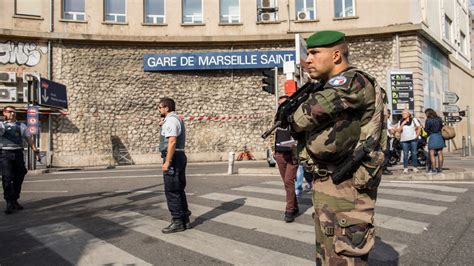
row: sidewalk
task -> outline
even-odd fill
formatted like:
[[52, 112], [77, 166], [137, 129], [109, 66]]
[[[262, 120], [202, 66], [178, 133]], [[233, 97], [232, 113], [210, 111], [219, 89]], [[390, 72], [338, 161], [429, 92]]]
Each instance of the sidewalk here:
[[[419, 172], [415, 174], [410, 170], [409, 174], [404, 174], [402, 164], [400, 163], [390, 168], [394, 175], [384, 175], [382, 180], [403, 180], [426, 181], [474, 181], [474, 156], [468, 157], [462, 157], [460, 153], [455, 152], [445, 153], [445, 159], [443, 171], [444, 172], [435, 174], [427, 173], [423, 167], [418, 168]], [[234, 167], [234, 174], [257, 175], [280, 175], [277, 167], [269, 167], [266, 160], [260, 160], [258, 161], [236, 161]], [[96, 170], [138, 168], [160, 168], [162, 164], [153, 164], [151, 165], [128, 165], [106, 166], [101, 166], [74, 168], [46, 168], [29, 171], [29, 174], [35, 175], [60, 171], [79, 171]], [[202, 165], [223, 164], [227, 165], [228, 161], [221, 161], [217, 162], [196, 162], [190, 163], [187, 165]], [[228, 173], [224, 172], [221, 174], [225, 175]]]
[[[466, 157], [462, 157], [460, 153], [455, 152], [445, 153], [445, 160], [443, 170], [443, 172], [435, 174], [427, 173], [424, 167], [418, 167], [419, 172], [415, 174], [410, 169], [409, 174], [403, 174], [403, 166], [401, 162], [395, 166], [389, 168], [393, 173], [393, 175], [384, 175], [382, 180], [403, 180], [426, 181], [474, 181], [474, 156]], [[278, 175], [279, 173], [277, 168], [269, 168], [265, 160], [265, 162], [257, 168], [238, 168], [238, 174], [274, 174]]]

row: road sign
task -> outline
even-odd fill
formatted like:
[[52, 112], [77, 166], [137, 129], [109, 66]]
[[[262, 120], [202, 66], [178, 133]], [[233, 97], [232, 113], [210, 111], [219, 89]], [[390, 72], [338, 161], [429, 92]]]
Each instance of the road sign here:
[[65, 85], [42, 78], [41, 79], [39, 89], [39, 105], [44, 106], [63, 109], [67, 109], [68, 107], [66, 87]]
[[409, 71], [389, 71], [389, 78], [392, 112], [394, 114], [401, 114], [404, 109], [407, 109], [413, 111], [414, 109], [413, 81], [413, 72]]
[[452, 123], [457, 122], [458, 122], [462, 121], [462, 117], [458, 116], [447, 116], [446, 118], [445, 116], [445, 121], [448, 122]]
[[29, 106], [27, 110], [27, 129], [30, 135], [37, 135], [39, 131], [39, 124], [40, 126], [39, 119], [39, 107], [37, 106]]
[[454, 92], [446, 91], [445, 94], [444, 102], [448, 104], [455, 104], [459, 99], [458, 95]]
[[456, 113], [460, 111], [460, 107], [456, 105], [445, 105], [444, 107], [444, 111], [450, 113]]

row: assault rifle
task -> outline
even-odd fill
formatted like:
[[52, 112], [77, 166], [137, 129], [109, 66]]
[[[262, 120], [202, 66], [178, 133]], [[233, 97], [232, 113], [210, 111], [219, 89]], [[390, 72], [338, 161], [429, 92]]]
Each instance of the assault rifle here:
[[307, 82], [293, 94], [284, 102], [279, 106], [277, 112], [275, 116], [274, 125], [262, 134], [261, 137], [265, 139], [278, 127], [287, 127], [290, 123], [289, 119], [290, 115], [294, 113], [299, 106], [308, 99], [309, 95], [315, 92], [319, 91], [323, 89], [324, 84], [319, 82], [315, 83], [316, 82]]
[[373, 150], [376, 143], [373, 137], [369, 137], [365, 142], [354, 150], [353, 154], [346, 159], [341, 165], [342, 166], [338, 168], [333, 172], [332, 179], [335, 184], [339, 184], [347, 179], [353, 178], [350, 174], [355, 168], [360, 165], [360, 163], [365, 157], [368, 154]]

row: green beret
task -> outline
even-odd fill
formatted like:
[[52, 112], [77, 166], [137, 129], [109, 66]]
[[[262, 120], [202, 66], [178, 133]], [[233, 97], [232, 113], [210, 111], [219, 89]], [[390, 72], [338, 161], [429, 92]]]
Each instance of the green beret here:
[[336, 43], [343, 39], [344, 39], [345, 35], [344, 33], [336, 31], [321, 31], [316, 33], [315, 33], [308, 38], [307, 41], [307, 48], [323, 47], [331, 45]]

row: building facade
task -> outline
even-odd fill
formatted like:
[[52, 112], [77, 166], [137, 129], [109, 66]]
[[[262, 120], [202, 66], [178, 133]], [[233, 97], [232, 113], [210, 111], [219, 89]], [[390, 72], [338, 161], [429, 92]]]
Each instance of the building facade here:
[[[188, 143], [186, 147], [190, 160], [216, 160], [225, 159], [229, 151], [241, 152], [246, 148], [261, 159], [272, 140], [263, 140], [259, 137], [272, 123], [275, 99], [272, 95], [261, 90], [262, 68], [232, 68], [188, 70], [145, 71], [145, 55], [175, 55], [207, 53], [249, 53], [294, 50], [294, 36], [297, 32], [306, 38], [315, 31], [330, 29], [345, 32], [350, 45], [350, 60], [352, 64], [373, 74], [393, 97], [390, 73], [411, 72], [413, 85], [410, 100], [416, 115], [423, 118], [422, 111], [430, 106], [442, 114], [444, 92], [455, 91], [461, 98], [457, 104], [463, 109], [472, 102], [473, 76], [471, 65], [471, 27], [467, 0], [382, 0], [378, 1], [364, 0], [176, 0], [0, 0], [0, 71], [16, 73], [17, 83], [0, 83], [17, 89], [16, 99], [0, 100], [0, 105], [11, 104], [24, 109], [22, 74], [33, 72], [67, 86], [69, 107], [66, 113], [41, 107], [42, 128], [39, 143], [41, 150], [48, 150], [48, 163], [57, 166], [83, 166], [116, 164], [124, 155], [136, 164], [158, 162], [159, 118], [158, 103], [160, 98], [167, 96], [177, 100], [178, 113], [183, 116], [188, 127]], [[456, 124], [459, 138], [466, 134], [467, 120]], [[285, 77], [280, 69], [279, 81], [281, 94]]]

